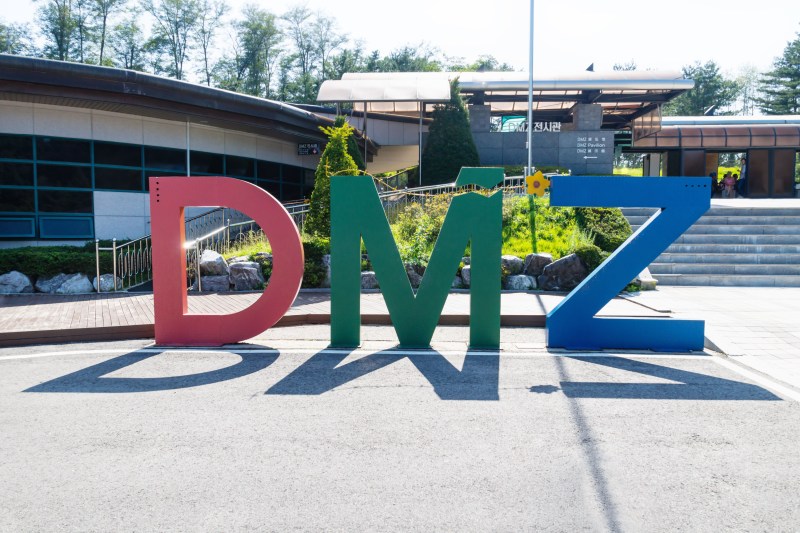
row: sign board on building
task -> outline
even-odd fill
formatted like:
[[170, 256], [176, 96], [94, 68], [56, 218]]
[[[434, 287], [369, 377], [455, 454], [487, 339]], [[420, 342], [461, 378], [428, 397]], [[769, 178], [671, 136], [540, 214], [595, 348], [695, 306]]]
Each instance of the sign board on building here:
[[298, 146], [298, 155], [318, 155], [320, 152], [320, 148], [319, 143], [299, 143]]

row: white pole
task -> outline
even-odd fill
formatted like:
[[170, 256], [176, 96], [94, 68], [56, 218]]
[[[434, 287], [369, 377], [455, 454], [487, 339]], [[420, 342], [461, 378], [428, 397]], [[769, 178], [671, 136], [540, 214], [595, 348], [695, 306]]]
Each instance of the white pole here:
[[529, 73], [528, 96], [527, 136], [527, 160], [526, 175], [530, 175], [533, 171], [532, 166], [532, 141], [533, 123], [532, 119], [533, 111], [533, 72], [534, 26], [534, 0], [530, 0], [530, 33], [529, 40], [529, 63], [528, 67]]

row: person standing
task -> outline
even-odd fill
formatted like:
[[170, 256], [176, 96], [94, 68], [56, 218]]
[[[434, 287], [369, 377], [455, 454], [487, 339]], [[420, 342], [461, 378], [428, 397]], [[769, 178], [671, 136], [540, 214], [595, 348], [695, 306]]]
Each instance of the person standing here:
[[736, 190], [739, 196], [743, 197], [747, 196], [747, 173], [746, 175], [747, 167], [747, 159], [743, 156], [740, 161], [741, 164], [740, 177], [736, 184]]

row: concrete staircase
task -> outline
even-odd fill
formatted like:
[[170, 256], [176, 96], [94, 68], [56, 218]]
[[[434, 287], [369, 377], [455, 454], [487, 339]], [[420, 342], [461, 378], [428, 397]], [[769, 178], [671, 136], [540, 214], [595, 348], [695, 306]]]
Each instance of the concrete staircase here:
[[[723, 286], [767, 287], [771, 286], [800, 287], [800, 208], [786, 207], [765, 208], [761, 207], [722, 207], [714, 206], [649, 266], [650, 272], [660, 285]], [[622, 210], [634, 230], [647, 220], [654, 210], [626, 208]]]

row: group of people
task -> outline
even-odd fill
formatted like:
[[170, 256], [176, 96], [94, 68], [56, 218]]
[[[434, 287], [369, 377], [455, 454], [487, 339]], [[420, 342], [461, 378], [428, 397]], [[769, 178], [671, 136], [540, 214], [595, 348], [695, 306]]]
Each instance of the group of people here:
[[741, 174], [735, 174], [729, 171], [725, 173], [721, 180], [718, 175], [715, 171], [708, 175], [711, 179], [711, 197], [729, 198], [744, 197], [747, 195], [746, 159], [742, 157], [741, 162]]

